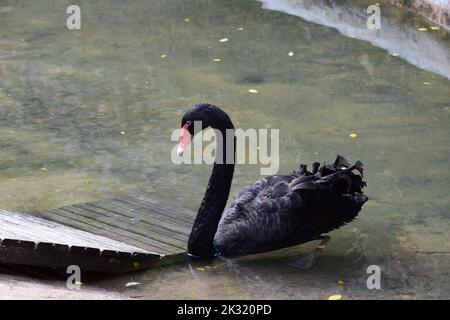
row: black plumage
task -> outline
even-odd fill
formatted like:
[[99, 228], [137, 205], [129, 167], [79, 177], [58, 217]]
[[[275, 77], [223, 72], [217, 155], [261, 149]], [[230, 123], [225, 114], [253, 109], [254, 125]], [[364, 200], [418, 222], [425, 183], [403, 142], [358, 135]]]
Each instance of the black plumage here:
[[[363, 193], [363, 165], [358, 160], [353, 166], [339, 154], [335, 161], [328, 165], [313, 164], [310, 172], [304, 164], [291, 174], [268, 176], [241, 190], [228, 208], [224, 210], [228, 198], [234, 170], [234, 164], [225, 164], [215, 163], [209, 183], [192, 229], [188, 244], [188, 251], [190, 255], [198, 257], [207, 257], [217, 254], [228, 255], [256, 253], [296, 245], [317, 239], [322, 235], [352, 221], [357, 215], [368, 198]], [[225, 138], [225, 129], [235, 129], [227, 114], [217, 107], [207, 104], [200, 104], [192, 107], [183, 117], [181, 126], [196, 121], [202, 121], [204, 129], [210, 126], [222, 132]], [[227, 151], [224, 146], [223, 153], [225, 157]], [[189, 128], [189, 132], [194, 135], [193, 129]]]

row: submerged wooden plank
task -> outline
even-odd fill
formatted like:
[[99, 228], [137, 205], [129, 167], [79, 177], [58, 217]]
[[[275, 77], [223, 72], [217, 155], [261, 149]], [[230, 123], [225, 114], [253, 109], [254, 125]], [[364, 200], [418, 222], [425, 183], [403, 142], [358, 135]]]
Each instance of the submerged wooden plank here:
[[40, 212], [33, 212], [33, 214], [44, 218], [119, 241], [159, 254], [169, 261], [169, 257], [180, 257], [185, 255], [189, 233], [195, 217], [195, 213], [191, 211], [164, 205], [152, 200], [147, 201], [125, 196], [125, 197], [103, 200], [81, 204], [77, 204]]
[[160, 243], [148, 239], [119, 228], [110, 228], [110, 226], [104, 224], [96, 219], [86, 218], [82, 216], [73, 215], [69, 212], [58, 209], [54, 209], [51, 211], [47, 211], [39, 212], [39, 215], [53, 221], [59, 222], [65, 225], [72, 226], [79, 229], [97, 234], [106, 237], [127, 243], [146, 250], [159, 253], [163, 252], [172, 253], [176, 253], [160, 246]]
[[[184, 243], [185, 239], [190, 234], [189, 222], [182, 224], [175, 218], [168, 218], [160, 214], [153, 213], [149, 210], [135, 206], [131, 208], [125, 204], [121, 203], [114, 199], [106, 201], [101, 201], [91, 204], [80, 205], [80, 206], [89, 210], [97, 211], [102, 210], [108, 212], [115, 213], [117, 217], [123, 221], [136, 225], [156, 227], [160, 229], [160, 233], [164, 235], [175, 236], [176, 238]], [[177, 236], [178, 233], [182, 236]]]
[[195, 218], [196, 213], [192, 211], [165, 205], [162, 205], [159, 203], [150, 199], [144, 201], [140, 199], [134, 198], [130, 196], [123, 196], [125, 197], [117, 198], [113, 199], [113, 200], [125, 202], [134, 207], [138, 208], [140, 207], [145, 209], [159, 214], [165, 216], [173, 218], [183, 223], [191, 225]]
[[191, 227], [195, 217], [195, 212], [163, 205], [154, 200], [146, 201], [127, 196], [125, 197], [67, 206], [28, 214], [0, 211], [0, 263], [40, 266], [58, 268], [64, 268], [71, 264], [78, 265], [86, 270], [108, 272], [121, 272], [150, 267], [159, 262], [172, 263], [187, 259], [186, 248]]
[[119, 273], [148, 268], [160, 261], [160, 255], [126, 243], [114, 240], [68, 226], [36, 217], [26, 214], [0, 210], [0, 263], [27, 265], [57, 268], [66, 268], [70, 265], [78, 265], [82, 271], [89, 271]]

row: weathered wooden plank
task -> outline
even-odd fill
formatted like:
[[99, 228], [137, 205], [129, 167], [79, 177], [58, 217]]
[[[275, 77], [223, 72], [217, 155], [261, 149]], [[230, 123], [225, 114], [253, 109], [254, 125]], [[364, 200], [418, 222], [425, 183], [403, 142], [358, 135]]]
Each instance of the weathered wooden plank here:
[[158, 213], [165, 216], [169, 217], [174, 218], [182, 223], [189, 225], [193, 225], [192, 224], [195, 218], [195, 212], [188, 210], [173, 207], [165, 206], [150, 200], [146, 201], [128, 196], [126, 196], [119, 198], [115, 198], [114, 200], [126, 202], [131, 206], [136, 207], [142, 207], [152, 212]]
[[90, 233], [50, 221], [26, 214], [0, 210], [0, 239], [18, 239], [24, 241], [60, 243], [61, 239], [65, 241], [65, 245], [91, 246], [95, 244], [96, 247], [102, 250], [106, 249], [120, 251], [149, 252], [139, 247], [130, 245], [123, 242], [116, 241], [109, 238]]
[[185, 253], [190, 230], [196, 214], [191, 211], [164, 205], [152, 200], [146, 201], [126, 196], [123, 197], [80, 204], [34, 213], [35, 214], [61, 223], [137, 246], [143, 249], [156, 252], [162, 256]]
[[148, 238], [133, 234], [132, 232], [118, 228], [112, 229], [106, 224], [102, 223], [102, 222], [92, 218], [80, 217], [69, 212], [59, 209], [54, 209], [52, 210], [39, 212], [39, 215], [48, 219], [59, 222], [63, 224], [71, 226], [106, 237], [134, 245], [140, 248], [158, 253], [168, 254], [172, 253], [176, 253], [179, 249], [169, 248], [165, 247], [158, 242]]
[[[68, 208], [79, 208], [105, 217], [106, 221], [116, 221], [122, 227], [132, 228], [133, 230], [140, 231], [145, 233], [149, 231], [155, 233], [155, 239], [165, 242], [168, 240], [178, 240], [180, 245], [184, 246], [189, 233], [181, 233], [179, 228], [177, 228], [176, 224], [170, 224], [155, 218], [157, 215], [151, 215], [143, 216], [142, 213], [135, 209], [126, 210], [107, 203], [99, 203], [91, 204], [87, 204], [72, 206]], [[130, 213], [134, 213], [134, 217], [124, 217], [122, 213]], [[149, 237], [153, 237], [151, 233]]]
[[78, 265], [82, 271], [117, 273], [149, 268], [160, 261], [161, 256], [131, 245], [57, 223], [25, 214], [0, 210], [0, 263], [57, 268], [66, 268], [70, 265]]
[[89, 206], [88, 209], [74, 206], [69, 206], [58, 209], [99, 221], [106, 225], [111, 229], [132, 230], [132, 234], [141, 236], [145, 238], [151, 239], [165, 245], [176, 247], [183, 249], [185, 241], [179, 239], [178, 235], [174, 233], [168, 233], [163, 230], [157, 225], [148, 225], [146, 229], [144, 225], [140, 223], [136, 224], [131, 222], [127, 219], [110, 210], [110, 211], [97, 207]]
[[27, 265], [65, 269], [71, 265], [75, 265], [79, 266], [82, 272], [94, 272], [121, 273], [150, 268], [160, 261], [160, 256], [156, 255], [140, 253], [137, 255], [127, 252], [120, 252], [108, 250], [101, 251], [97, 249], [73, 246], [56, 246], [49, 243], [45, 243], [32, 246], [19, 240], [5, 239], [0, 242], [0, 263], [10, 264]]
[[120, 221], [116, 224], [114, 224], [114, 221], [109, 219], [105, 218], [106, 222], [107, 223], [114, 227], [114, 230], [121, 229], [119, 230], [124, 230], [133, 236], [141, 239], [145, 239], [149, 243], [157, 245], [170, 251], [174, 251], [176, 252], [183, 251], [185, 246], [185, 241], [179, 240], [177, 236], [173, 236], [173, 234], [167, 233], [161, 231], [160, 227], [156, 225], [145, 228], [144, 226], [139, 224], [135, 225]]
[[[133, 270], [158, 262], [171, 263], [187, 259], [186, 250], [188, 237], [196, 214], [191, 211], [164, 205], [154, 200], [146, 201], [127, 196], [113, 199], [72, 205], [44, 211], [36, 212], [25, 218], [20, 214], [16, 217], [6, 214], [0, 216], [0, 239], [4, 239], [0, 251], [1, 257], [0, 262], [29, 265], [30, 260], [38, 266], [63, 266], [69, 263], [80, 264], [93, 270], [103, 269], [109, 272], [118, 272], [122, 270]], [[34, 223], [38, 221], [37, 226], [30, 227], [26, 224]], [[7, 234], [4, 229], [10, 230]]]
[[[185, 242], [190, 232], [190, 227], [191, 223], [186, 223], [180, 224], [177, 218], [171, 218], [148, 210], [141, 207], [134, 206], [130, 208], [126, 203], [120, 202], [115, 199], [110, 199], [112, 200], [99, 202], [95, 203], [96, 207], [100, 207], [106, 211], [110, 210], [118, 214], [123, 215], [127, 214], [127, 217], [133, 221], [133, 223], [140, 223], [144, 225], [158, 226], [162, 229], [171, 233], [177, 233], [182, 236], [178, 238], [184, 242]], [[84, 204], [86, 205], [81, 205], [82, 207], [91, 206], [95, 204]]]

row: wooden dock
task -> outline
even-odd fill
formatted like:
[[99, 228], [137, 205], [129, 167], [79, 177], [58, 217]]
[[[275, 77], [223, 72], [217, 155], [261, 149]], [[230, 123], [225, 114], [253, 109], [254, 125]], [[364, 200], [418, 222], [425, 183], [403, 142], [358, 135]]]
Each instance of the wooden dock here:
[[154, 201], [145, 201], [126, 196], [118, 198], [68, 206], [50, 210], [27, 213], [18, 213], [0, 210], [0, 263], [38, 266], [42, 267], [65, 268], [70, 265], [78, 265], [82, 270], [113, 273], [119, 273], [150, 268], [160, 262], [171, 263], [186, 259], [186, 245], [190, 230], [195, 216], [194, 212], [162, 205]]

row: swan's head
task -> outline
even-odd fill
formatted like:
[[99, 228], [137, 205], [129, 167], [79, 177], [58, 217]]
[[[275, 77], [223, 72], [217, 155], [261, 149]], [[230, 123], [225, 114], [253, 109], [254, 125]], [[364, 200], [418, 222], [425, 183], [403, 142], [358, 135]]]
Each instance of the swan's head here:
[[184, 115], [181, 121], [181, 130], [179, 138], [179, 146], [177, 152], [178, 156], [182, 156], [184, 151], [191, 141], [194, 135], [203, 130], [209, 127], [223, 131], [226, 129], [235, 129], [227, 114], [219, 108], [213, 105], [205, 103], [193, 105]]
[[192, 140], [194, 135], [212, 125], [212, 120], [214, 117], [214, 113], [212, 108], [217, 108], [212, 106], [208, 104], [198, 104], [191, 107], [184, 115], [181, 121], [181, 130], [179, 138], [179, 146], [177, 150], [177, 154], [181, 157], [184, 151]]

